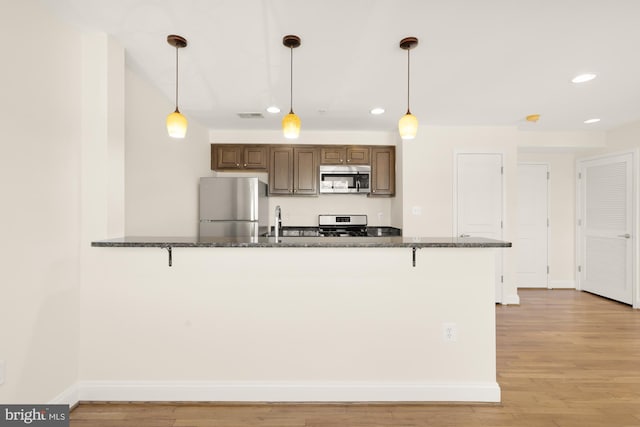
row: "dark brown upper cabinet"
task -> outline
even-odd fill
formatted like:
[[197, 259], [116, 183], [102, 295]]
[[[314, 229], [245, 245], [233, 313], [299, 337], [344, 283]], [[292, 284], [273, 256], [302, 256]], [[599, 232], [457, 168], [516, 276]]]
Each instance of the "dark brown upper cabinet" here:
[[269, 188], [269, 195], [308, 196], [318, 196], [319, 164], [342, 165], [371, 165], [371, 190], [370, 197], [391, 197], [395, 195], [395, 146], [387, 146], [289, 145], [249, 144], [211, 144], [211, 170], [223, 171], [268, 172]]
[[262, 171], [266, 172], [268, 169], [268, 145], [227, 144], [211, 144], [211, 169], [220, 171], [229, 170], [241, 170]]
[[320, 150], [320, 164], [329, 165], [368, 165], [370, 162], [370, 148], [367, 146], [322, 146]]
[[318, 148], [311, 146], [272, 146], [270, 152], [269, 159], [269, 195], [316, 196], [318, 193]]
[[390, 197], [395, 195], [395, 146], [375, 146], [371, 148], [371, 197], [384, 196]]

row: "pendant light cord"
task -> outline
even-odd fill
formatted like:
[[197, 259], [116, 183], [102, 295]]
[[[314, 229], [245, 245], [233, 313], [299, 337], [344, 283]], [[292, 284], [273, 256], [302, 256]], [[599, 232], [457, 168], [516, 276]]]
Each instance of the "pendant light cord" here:
[[410, 111], [410, 60], [410, 52], [411, 48], [408, 48], [407, 51], [408, 56], [407, 65], [408, 63], [407, 70], [407, 114], [411, 114]]
[[290, 113], [288, 114], [293, 114], [292, 94], [293, 90], [293, 46], [290, 46]]
[[178, 69], [179, 71], [178, 64], [178, 53], [179, 49], [176, 45], [176, 90], [175, 88], [176, 94], [175, 96], [176, 100], [176, 112], [179, 112], [178, 107]]

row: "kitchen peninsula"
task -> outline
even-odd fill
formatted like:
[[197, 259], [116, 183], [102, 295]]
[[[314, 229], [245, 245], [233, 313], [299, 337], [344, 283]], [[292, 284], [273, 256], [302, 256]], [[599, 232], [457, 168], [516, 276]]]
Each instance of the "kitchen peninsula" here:
[[[98, 360], [110, 352], [113, 364], [101, 368], [86, 391], [86, 398], [97, 400], [319, 401], [500, 401], [500, 388], [496, 381], [494, 270], [495, 251], [512, 244], [489, 239], [421, 238], [395, 236], [358, 238], [299, 237], [295, 238], [198, 238], [129, 237], [92, 242], [96, 252], [94, 267], [98, 272], [89, 314], [101, 328], [93, 331], [86, 351]], [[158, 248], [179, 248], [169, 269]], [[127, 382], [112, 381], [124, 377]]]

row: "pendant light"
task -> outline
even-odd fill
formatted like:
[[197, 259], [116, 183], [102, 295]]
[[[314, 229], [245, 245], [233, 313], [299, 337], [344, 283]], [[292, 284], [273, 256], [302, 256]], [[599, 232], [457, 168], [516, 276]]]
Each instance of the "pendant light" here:
[[290, 139], [297, 139], [300, 133], [301, 123], [300, 119], [293, 111], [292, 103], [293, 95], [293, 49], [299, 47], [301, 43], [300, 37], [293, 35], [287, 35], [283, 37], [283, 45], [290, 48], [290, 112], [282, 119], [282, 127], [285, 138]]
[[187, 46], [187, 40], [181, 36], [175, 35], [167, 35], [167, 42], [172, 46], [176, 48], [176, 107], [174, 112], [169, 114], [166, 121], [167, 129], [169, 136], [175, 138], [184, 138], [186, 134], [188, 121], [185, 116], [181, 114], [178, 108], [178, 50]]
[[409, 106], [410, 82], [410, 50], [418, 45], [418, 39], [415, 37], [406, 37], [400, 41], [399, 47], [407, 51], [407, 112], [398, 122], [400, 136], [404, 140], [409, 140], [414, 139], [417, 133], [418, 125], [418, 121], [416, 117], [411, 114]]

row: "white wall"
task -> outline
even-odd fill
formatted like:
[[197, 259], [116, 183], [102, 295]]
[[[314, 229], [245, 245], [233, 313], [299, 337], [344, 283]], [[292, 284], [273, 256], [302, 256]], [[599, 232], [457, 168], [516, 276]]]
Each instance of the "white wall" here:
[[127, 68], [126, 73], [126, 158], [125, 234], [141, 236], [165, 236], [169, 235], [196, 236], [198, 231], [198, 203], [197, 194], [199, 177], [211, 175], [210, 164], [210, 145], [208, 139], [208, 131], [186, 115], [189, 122], [186, 138], [181, 140], [170, 138], [167, 134], [165, 122], [166, 116], [175, 109], [175, 105], [142, 77]]
[[619, 151], [627, 149], [635, 149], [640, 147], [640, 120], [620, 127], [609, 132], [607, 132], [606, 137], [607, 145], [608, 149], [605, 151]]
[[518, 153], [518, 162], [545, 163], [549, 164], [550, 175], [549, 188], [549, 217], [550, 221], [549, 238], [549, 265], [550, 269], [549, 284], [551, 288], [575, 288], [575, 160], [576, 154], [572, 151], [552, 152], [532, 153], [522, 152]]
[[81, 107], [81, 37], [47, 13], [38, 2], [27, 0], [16, 2], [3, 0], [0, 18], [0, 36], [5, 40], [3, 65], [0, 69], [2, 101], [0, 105], [0, 127], [2, 131], [2, 154], [0, 158], [0, 180], [2, 187], [2, 208], [0, 214], [2, 233], [0, 281], [0, 359], [6, 362], [5, 382], [0, 387], [0, 403], [44, 403], [54, 400], [77, 381], [79, 312], [78, 303], [80, 283], [79, 275]]

